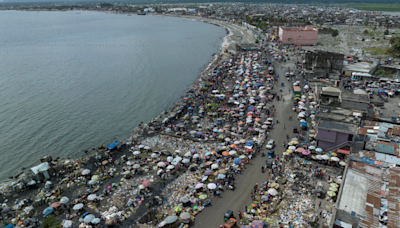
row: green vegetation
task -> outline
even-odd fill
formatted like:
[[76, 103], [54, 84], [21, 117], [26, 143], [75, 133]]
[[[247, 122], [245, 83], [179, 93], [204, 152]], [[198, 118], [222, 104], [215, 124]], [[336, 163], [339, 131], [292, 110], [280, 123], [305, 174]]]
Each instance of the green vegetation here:
[[109, 8], [115, 6], [113, 4], [109, 3], [100, 3], [100, 5], [99, 3], [100, 7], [105, 8]]
[[384, 33], [384, 35], [389, 35], [389, 32], [387, 28]]
[[61, 225], [61, 221], [57, 222], [57, 217], [53, 216], [49, 216], [51, 217], [46, 218], [43, 224], [43, 227], [46, 228], [59, 228], [63, 227]]
[[339, 35], [339, 31], [337, 30], [332, 30], [331, 34], [332, 34], [333, 37], [335, 37]]
[[396, 4], [357, 4], [348, 4], [350, 5], [345, 5], [341, 7], [360, 9], [358, 10], [376, 11], [384, 11], [399, 12], [400, 10], [400, 5]]
[[386, 48], [378, 47], [366, 47], [362, 49], [364, 49], [364, 50], [372, 55], [385, 55], [387, 51], [387, 49]]
[[389, 42], [391, 45], [386, 51], [386, 53], [396, 57], [399, 56], [400, 56], [400, 37], [391, 37], [389, 41]]
[[367, 29], [365, 29], [363, 33], [364, 35], [368, 35], [369, 33]]
[[385, 70], [378, 70], [374, 72], [374, 76], [375, 75], [382, 77], [393, 77], [393, 76], [392, 74], [388, 74]]

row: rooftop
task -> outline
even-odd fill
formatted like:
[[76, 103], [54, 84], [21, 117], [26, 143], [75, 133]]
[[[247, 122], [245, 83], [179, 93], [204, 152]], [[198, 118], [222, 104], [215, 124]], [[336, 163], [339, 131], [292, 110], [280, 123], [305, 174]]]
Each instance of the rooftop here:
[[[369, 228], [375, 228], [384, 227], [385, 221], [387, 221], [387, 228], [393, 228], [400, 227], [400, 216], [399, 212], [400, 202], [400, 170], [397, 168], [384, 168], [374, 164], [369, 164], [362, 162], [351, 162], [350, 167], [347, 173], [343, 188], [343, 194], [339, 201], [338, 208], [349, 214], [356, 219], [361, 219], [357, 226], [358, 227]], [[343, 216], [339, 213], [336, 219], [340, 221]], [[345, 218], [341, 220], [349, 220]]]
[[343, 70], [347, 70], [356, 72], [365, 73], [369, 74], [376, 65], [377, 64], [366, 62], [358, 62], [350, 64], [346, 61], [345, 61], [343, 66]]
[[357, 131], [358, 127], [356, 124], [352, 123], [346, 123], [334, 121], [326, 120], [321, 120], [319, 123], [318, 128], [323, 129], [329, 130], [346, 133], [353, 134], [355, 134]]
[[342, 93], [341, 96], [342, 100], [351, 100], [363, 102], [368, 102], [369, 104], [369, 97], [366, 93], [362, 94], [358, 93]]

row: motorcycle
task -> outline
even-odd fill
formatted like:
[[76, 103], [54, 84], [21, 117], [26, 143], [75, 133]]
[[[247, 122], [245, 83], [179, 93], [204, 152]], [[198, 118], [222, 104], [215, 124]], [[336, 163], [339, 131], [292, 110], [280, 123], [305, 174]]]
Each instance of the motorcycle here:
[[265, 153], [263, 151], [262, 153], [262, 157], [265, 157]]

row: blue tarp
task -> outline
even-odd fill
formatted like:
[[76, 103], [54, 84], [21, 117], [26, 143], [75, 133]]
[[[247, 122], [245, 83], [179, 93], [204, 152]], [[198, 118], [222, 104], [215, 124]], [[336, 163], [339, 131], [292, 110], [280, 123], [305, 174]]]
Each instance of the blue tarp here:
[[302, 126], [308, 127], [307, 126], [307, 122], [304, 122], [304, 121], [299, 124]]
[[363, 160], [363, 162], [369, 164], [370, 165], [374, 165], [374, 160], [367, 158], [364, 157]]
[[383, 93], [387, 95], [387, 93], [383, 90], [378, 90], [377, 93], [379, 96], [382, 92]]
[[109, 149], [113, 149], [120, 143], [118, 142], [113, 142], [115, 143], [108, 144], [107, 147]]
[[253, 142], [246, 142], [245, 145], [248, 146], [253, 146]]

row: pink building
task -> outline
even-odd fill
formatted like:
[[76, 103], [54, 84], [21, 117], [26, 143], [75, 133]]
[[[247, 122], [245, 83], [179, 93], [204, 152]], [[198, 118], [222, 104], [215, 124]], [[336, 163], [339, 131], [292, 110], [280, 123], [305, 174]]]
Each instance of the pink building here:
[[316, 45], [317, 43], [318, 34], [318, 30], [314, 28], [313, 27], [312, 25], [308, 25], [304, 27], [279, 27], [279, 33], [280, 41], [284, 44], [306, 45]]

